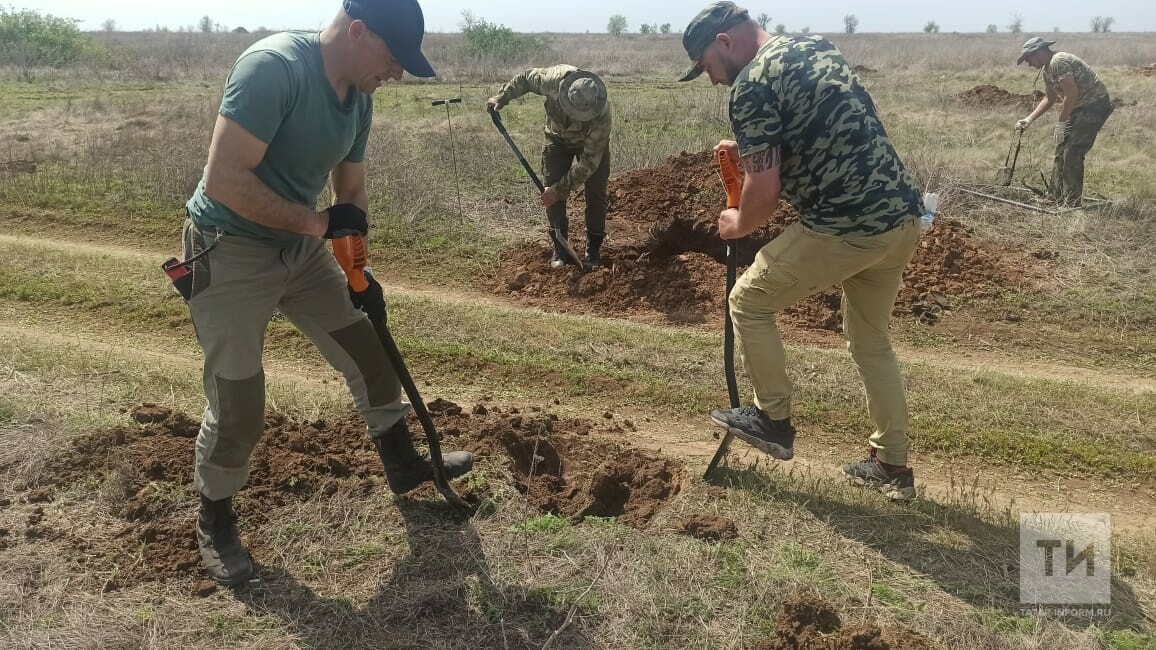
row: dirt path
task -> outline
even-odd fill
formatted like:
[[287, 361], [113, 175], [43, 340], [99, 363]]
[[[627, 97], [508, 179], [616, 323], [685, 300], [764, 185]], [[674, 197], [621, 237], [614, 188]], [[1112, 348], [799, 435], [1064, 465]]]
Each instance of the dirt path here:
[[[916, 453], [912, 459], [923, 496], [944, 504], [972, 503], [999, 511], [1042, 511], [1111, 512], [1116, 530], [1150, 534], [1156, 527], [1156, 498], [1152, 494], [1152, 485], [1135, 486], [1017, 472], [1002, 467], [980, 468], [954, 466], [948, 458]], [[619, 442], [629, 442], [639, 448], [686, 460], [692, 477], [699, 477], [720, 443], [706, 418], [673, 418], [651, 413], [621, 411], [613, 414], [613, 423], [631, 422], [621, 433], [598, 433]], [[796, 446], [796, 460], [775, 464], [776, 470], [840, 480], [839, 465], [860, 458], [864, 446], [833, 445], [821, 429], [803, 429]], [[80, 331], [67, 335], [47, 329], [0, 321], [0, 336], [7, 340], [26, 340], [112, 355], [124, 353], [123, 342], [101, 338], [100, 333]], [[342, 390], [340, 382], [322, 379], [333, 373], [328, 368], [304, 363], [290, 365], [266, 359], [266, 372], [271, 382], [284, 384], [312, 392], [334, 392]], [[132, 350], [133, 357], [195, 372], [200, 369], [200, 357], [193, 352], [184, 354], [149, 346], [149, 341], [137, 339]], [[590, 418], [601, 411], [599, 405], [573, 399], [549, 409], [564, 417]], [[732, 446], [732, 455], [739, 463], [761, 462], [765, 468], [770, 459], [737, 440]], [[432, 383], [422, 389], [427, 400], [451, 393], [464, 404], [479, 397]]]
[[[944, 504], [975, 504], [1001, 512], [1108, 512], [1112, 514], [1114, 529], [1149, 536], [1156, 527], [1156, 500], [1152, 486], [1113, 484], [1090, 480], [1038, 475], [996, 467], [976, 469], [971, 463], [962, 468], [941, 457], [914, 452], [910, 462], [916, 470], [917, 482], [922, 496]], [[841, 464], [862, 459], [866, 445], [866, 436], [862, 446], [832, 445], [824, 440], [824, 432], [817, 429], [802, 429], [796, 442], [794, 461], [779, 462], [737, 440], [731, 446], [731, 455], [744, 465], [759, 461], [762, 467], [775, 466], [777, 471], [842, 480]], [[713, 435], [721, 430], [711, 426], [705, 414], [701, 419], [657, 419], [637, 425], [637, 432], [630, 433], [630, 440], [639, 447], [684, 458], [696, 471], [699, 478], [721, 443]], [[632, 417], [627, 413], [619, 413], [620, 417]]]
[[[1156, 393], [1156, 380], [1130, 373], [1096, 369], [1038, 361], [1012, 359], [1005, 355], [970, 349], [930, 350], [896, 344], [896, 349], [902, 361], [912, 361], [935, 367], [966, 372], [991, 372], [1025, 379], [1069, 382], [1110, 390], [1144, 393]], [[530, 313], [544, 313], [543, 309], [522, 305], [481, 292], [419, 287], [395, 284], [384, 284], [385, 294], [440, 303]], [[72, 241], [48, 240], [18, 235], [0, 234], [0, 244], [34, 247], [80, 254], [126, 259], [157, 261], [164, 257], [164, 253], [120, 248], [106, 245]], [[802, 344], [804, 348], [834, 354], [846, 354], [841, 337], [831, 335], [829, 344], [813, 342]], [[641, 322], [641, 326], [670, 330], [672, 326]], [[599, 318], [595, 316], [566, 316], [570, 317]]]

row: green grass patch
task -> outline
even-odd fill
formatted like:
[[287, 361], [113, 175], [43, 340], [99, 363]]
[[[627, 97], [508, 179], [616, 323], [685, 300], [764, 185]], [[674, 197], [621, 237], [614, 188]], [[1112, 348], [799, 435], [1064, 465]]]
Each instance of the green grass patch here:
[[529, 519], [515, 526], [514, 529], [520, 532], [530, 534], [545, 533], [549, 534], [556, 533], [566, 528], [569, 524], [567, 520], [552, 514], [548, 513], [539, 517]]

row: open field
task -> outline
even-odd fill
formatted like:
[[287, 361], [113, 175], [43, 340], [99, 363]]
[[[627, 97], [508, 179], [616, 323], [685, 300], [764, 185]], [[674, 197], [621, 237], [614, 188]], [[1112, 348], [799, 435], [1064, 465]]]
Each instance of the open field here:
[[[723, 471], [709, 483], [699, 477], [718, 443], [704, 413], [727, 400], [722, 368], [721, 271], [711, 239], [676, 235], [678, 203], [646, 212], [630, 199], [660, 193], [669, 157], [703, 151], [728, 134], [724, 89], [673, 82], [685, 61], [676, 36], [543, 35], [549, 45], [533, 59], [504, 63], [464, 56], [456, 35], [431, 34], [427, 48], [440, 79], [387, 85], [377, 92], [370, 150], [371, 263], [386, 286], [391, 325], [428, 402], [442, 397], [435, 414], [448, 446], [476, 449], [480, 466], [457, 485], [487, 504], [470, 518], [454, 516], [429, 489], [403, 500], [390, 498], [339, 377], [289, 324], [276, 317], [266, 336], [269, 421], [252, 486], [237, 497], [243, 532], [260, 566], [261, 583], [233, 592], [204, 584], [192, 539], [191, 438], [202, 407], [200, 357], [186, 308], [157, 268], [177, 250], [184, 203], [199, 178], [224, 74], [253, 35], [98, 34], [118, 55], [97, 69], [0, 69], [0, 644], [16, 648], [589, 648], [1156, 648], [1156, 183], [1156, 78], [1135, 71], [1156, 61], [1156, 46], [1146, 34], [1060, 34], [1060, 47], [1088, 60], [1121, 103], [1088, 158], [1087, 191], [1113, 200], [1107, 208], [1051, 215], [978, 199], [959, 189], [990, 186], [1011, 144], [1012, 127], [1031, 107], [966, 104], [959, 94], [989, 83], [1019, 96], [1032, 92], [1034, 73], [1013, 63], [1022, 38], [1010, 35], [860, 35], [832, 37], [861, 71], [900, 153], [927, 189], [942, 193], [941, 216], [925, 247], [969, 252], [944, 289], [946, 307], [926, 316], [928, 261], [892, 326], [909, 390], [921, 500], [902, 507], [848, 487], [835, 476], [840, 463], [859, 459], [870, 431], [858, 376], [837, 330], [837, 304], [785, 316], [796, 394], [797, 460], [778, 464], [736, 443]], [[483, 103], [517, 69], [559, 59], [604, 73], [615, 117], [609, 250], [616, 265], [592, 280], [531, 269], [547, 248], [530, 182], [484, 114]], [[1019, 513], [1034, 511], [1107, 512], [1113, 515], [1111, 614], [1102, 618], [1063, 617], [1019, 605]], [[541, 103], [527, 98], [503, 111], [505, 123], [532, 161], [541, 140]], [[1051, 129], [1042, 122], [1026, 135], [1016, 179], [1051, 169]], [[666, 273], [655, 292], [613, 293], [649, 273]], [[444, 110], [429, 101], [461, 95], [452, 111], [453, 155]], [[597, 493], [602, 480], [627, 485], [621, 501]], [[558, 482], [567, 490], [544, 493], [535, 478]], [[694, 200], [711, 203], [714, 180]], [[663, 234], [684, 248], [657, 247]]]

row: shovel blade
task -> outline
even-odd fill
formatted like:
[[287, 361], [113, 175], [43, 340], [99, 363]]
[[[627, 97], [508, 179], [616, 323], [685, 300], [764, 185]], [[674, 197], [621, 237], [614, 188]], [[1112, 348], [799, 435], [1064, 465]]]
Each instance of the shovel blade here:
[[997, 182], [1004, 187], [1010, 186], [1014, 170], [1009, 167], [1004, 167], [997, 173]]

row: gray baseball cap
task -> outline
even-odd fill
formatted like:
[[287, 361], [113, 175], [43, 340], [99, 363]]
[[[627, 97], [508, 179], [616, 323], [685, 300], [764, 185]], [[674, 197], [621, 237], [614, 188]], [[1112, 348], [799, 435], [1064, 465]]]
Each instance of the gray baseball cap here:
[[1042, 37], [1037, 36], [1030, 39], [1024, 43], [1021, 49], [1021, 54], [1017, 61], [1017, 65], [1022, 64], [1028, 56], [1035, 52], [1046, 48], [1055, 44], [1056, 41], [1046, 40]]
[[708, 5], [691, 20], [684, 32], [682, 43], [693, 64], [678, 81], [688, 81], [697, 77], [703, 72], [700, 61], [706, 48], [715, 41], [717, 35], [751, 19], [748, 11], [728, 1], [716, 1]]

